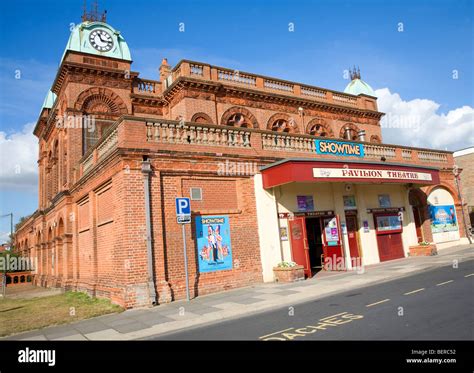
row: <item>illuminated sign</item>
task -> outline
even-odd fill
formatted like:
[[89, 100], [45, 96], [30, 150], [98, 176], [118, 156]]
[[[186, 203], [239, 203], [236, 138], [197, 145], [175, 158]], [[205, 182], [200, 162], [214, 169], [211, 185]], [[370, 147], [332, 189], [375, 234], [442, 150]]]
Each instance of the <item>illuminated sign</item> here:
[[364, 145], [359, 143], [345, 142], [330, 140], [319, 140], [315, 140], [315, 149], [317, 154], [331, 155], [338, 156], [347, 156], [364, 157]]
[[411, 171], [388, 170], [378, 169], [361, 169], [339, 168], [313, 168], [313, 177], [318, 178], [337, 178], [360, 179], [385, 179], [413, 181], [432, 181], [432, 175], [428, 173], [415, 172]]

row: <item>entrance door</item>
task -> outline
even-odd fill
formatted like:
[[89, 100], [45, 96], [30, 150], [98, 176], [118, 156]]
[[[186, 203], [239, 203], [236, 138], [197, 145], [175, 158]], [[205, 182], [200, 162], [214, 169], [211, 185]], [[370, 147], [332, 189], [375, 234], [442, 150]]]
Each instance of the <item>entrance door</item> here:
[[404, 253], [402, 239], [402, 224], [397, 214], [376, 214], [374, 217], [380, 261], [386, 261], [395, 259], [404, 258]]
[[309, 250], [306, 237], [305, 217], [296, 217], [288, 221], [290, 230], [291, 244], [292, 255], [293, 261], [299, 265], [305, 266], [304, 267], [305, 276], [311, 277], [311, 269], [309, 255]]
[[416, 231], [418, 242], [423, 242], [422, 225], [420, 213], [419, 208], [416, 206], [412, 206]]
[[343, 254], [341, 236], [339, 219], [338, 216], [333, 216], [335, 217], [322, 218], [323, 241], [324, 261], [324, 268], [327, 270], [345, 270], [345, 259]]
[[317, 272], [322, 269], [323, 263], [323, 247], [321, 225], [321, 219], [318, 217], [306, 218], [306, 225], [307, 239], [309, 251], [309, 256], [312, 273], [313, 276]]
[[358, 228], [357, 217], [354, 215], [345, 215], [346, 222], [347, 232], [349, 244], [349, 248], [351, 260], [352, 263], [360, 263], [360, 251], [357, 234], [358, 234]]

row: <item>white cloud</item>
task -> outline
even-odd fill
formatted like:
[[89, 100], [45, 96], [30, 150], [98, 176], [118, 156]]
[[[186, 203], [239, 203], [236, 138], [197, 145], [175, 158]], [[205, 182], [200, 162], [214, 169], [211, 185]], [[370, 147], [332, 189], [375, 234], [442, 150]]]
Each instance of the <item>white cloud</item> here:
[[38, 143], [37, 139], [33, 134], [35, 123], [29, 123], [23, 126], [21, 132], [14, 132], [10, 134], [0, 131], [0, 160], [1, 164], [0, 171], [0, 188], [23, 188], [36, 189], [38, 182], [37, 155], [38, 157]]
[[387, 114], [381, 121], [383, 138], [384, 143], [396, 144], [445, 150], [457, 150], [474, 145], [474, 108], [470, 106], [463, 106], [450, 111], [446, 114], [438, 113], [440, 104], [428, 99], [414, 99], [406, 102], [396, 93], [391, 93], [388, 88], [376, 90], [379, 110]]

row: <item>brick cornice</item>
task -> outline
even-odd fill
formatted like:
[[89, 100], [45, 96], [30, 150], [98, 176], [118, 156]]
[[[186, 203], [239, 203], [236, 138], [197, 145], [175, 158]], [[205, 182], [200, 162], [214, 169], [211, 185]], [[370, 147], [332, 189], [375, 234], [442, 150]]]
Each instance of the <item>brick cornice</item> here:
[[341, 105], [308, 99], [302, 97], [298, 97], [243, 87], [210, 81], [201, 79], [181, 76], [162, 94], [167, 101], [172, 101], [173, 97], [185, 88], [197, 88], [204, 91], [218, 93], [221, 95], [225, 95], [247, 99], [251, 101], [255, 101], [284, 104], [298, 107], [300, 106], [313, 109], [336, 113], [352, 114], [361, 117], [379, 119], [384, 115], [384, 113], [367, 109], [362, 109]]

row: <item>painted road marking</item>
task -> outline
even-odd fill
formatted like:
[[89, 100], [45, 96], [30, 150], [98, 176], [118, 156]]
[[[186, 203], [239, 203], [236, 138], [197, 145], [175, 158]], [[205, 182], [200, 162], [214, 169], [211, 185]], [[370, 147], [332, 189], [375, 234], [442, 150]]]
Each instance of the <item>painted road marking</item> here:
[[259, 337], [260, 340], [268, 341], [272, 340], [276, 340], [283, 341], [292, 340], [299, 337], [304, 337], [315, 332], [327, 330], [328, 327], [337, 327], [355, 320], [361, 319], [365, 316], [361, 315], [352, 314], [347, 312], [343, 312], [335, 315], [325, 317], [321, 319], [314, 325], [309, 325], [296, 328], [292, 327], [278, 332], [276, 332]]
[[425, 288], [421, 288], [410, 292], [404, 293], [404, 295], [409, 295], [425, 290]]
[[328, 316], [324, 318], [319, 319], [322, 321], [332, 318], [346, 314], [348, 312], [341, 312], [343, 313], [339, 313], [334, 315]]
[[466, 277], [466, 278], [472, 276], [474, 276], [474, 273], [473, 273], [463, 276]]
[[384, 303], [388, 301], [390, 301], [390, 299], [386, 299], [373, 303], [366, 305], [366, 307], [371, 307], [379, 304]]
[[291, 327], [293, 328], [289, 328], [279, 331], [263, 336], [259, 337], [259, 339], [263, 339], [274, 335], [277, 334], [283, 333], [290, 330], [292, 330], [295, 328]]
[[450, 281], [446, 281], [441, 283], [436, 284], [436, 286], [441, 286], [452, 282], [455, 280], [448, 280]]

